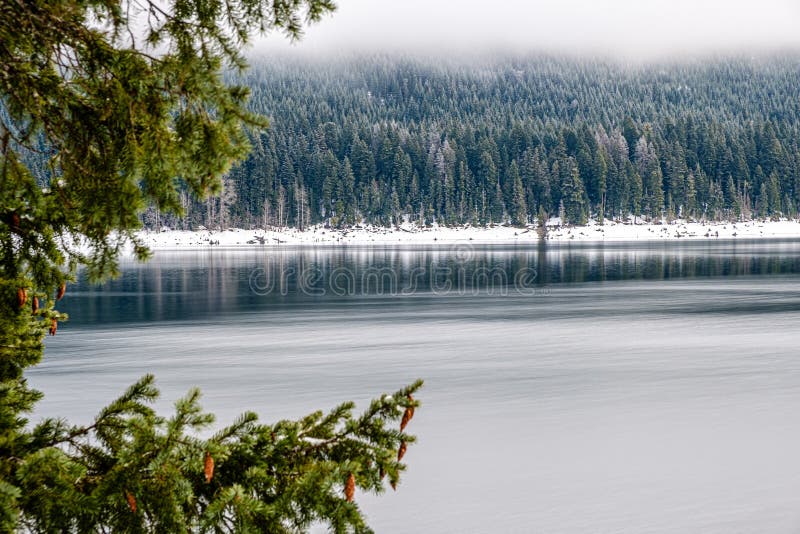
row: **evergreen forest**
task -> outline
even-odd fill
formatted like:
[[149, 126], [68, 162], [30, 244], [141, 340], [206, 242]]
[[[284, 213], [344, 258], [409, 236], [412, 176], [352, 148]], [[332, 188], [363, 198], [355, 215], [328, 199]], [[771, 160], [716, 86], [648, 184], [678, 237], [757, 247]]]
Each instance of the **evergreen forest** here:
[[589, 218], [642, 222], [674, 219], [707, 220], [796, 217], [800, 203], [800, 57], [786, 55], [763, 58], [723, 58], [644, 64], [551, 57], [486, 57], [469, 61], [438, 61], [387, 56], [340, 59], [265, 57], [251, 59], [251, 69], [235, 81], [250, 88], [250, 110], [269, 118], [270, 128], [250, 133], [252, 150], [248, 158], [226, 175], [222, 195], [202, 202], [184, 194], [185, 218], [164, 217], [154, 205], [143, 218], [147, 226], [228, 228], [305, 227], [316, 224], [344, 227], [358, 224], [395, 225], [405, 221], [445, 225], [531, 224], [556, 215], [566, 224], [585, 224]]

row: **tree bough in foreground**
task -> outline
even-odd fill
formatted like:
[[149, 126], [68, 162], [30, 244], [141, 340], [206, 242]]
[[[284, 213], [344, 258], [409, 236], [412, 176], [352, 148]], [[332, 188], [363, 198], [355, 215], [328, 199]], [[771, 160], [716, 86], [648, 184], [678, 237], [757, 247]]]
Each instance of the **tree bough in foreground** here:
[[368, 530], [354, 499], [356, 489], [381, 493], [387, 483], [395, 488], [402, 470], [402, 452], [415, 439], [390, 422], [409, 422], [416, 402], [411, 394], [421, 386], [420, 382], [374, 401], [362, 415], [353, 418], [353, 403], [344, 403], [328, 413], [316, 412], [298, 421], [280, 421], [272, 425], [260, 424], [254, 413], [247, 413], [206, 440], [195, 438], [197, 432], [213, 423], [214, 417], [201, 411], [196, 389], [176, 403], [176, 413], [169, 419], [157, 416], [149, 405], [158, 395], [151, 376], [147, 375], [101, 412], [90, 427], [71, 427], [56, 419], [43, 422], [30, 433], [31, 451], [15, 469], [23, 527], [36, 531], [187, 532], [296, 532], [321, 519], [336, 532]]
[[379, 492], [398, 483], [405, 449], [415, 438], [404, 431], [418, 402], [412, 398], [421, 381], [374, 401], [362, 415], [354, 416], [352, 402], [296, 421], [261, 424], [251, 412], [206, 440], [197, 436], [214, 421], [200, 409], [196, 390], [178, 402], [171, 418], [160, 417], [149, 405], [159, 395], [148, 375], [101, 411], [89, 427], [72, 426], [60, 419], [46, 420], [31, 428], [26, 418], [42, 395], [27, 386], [23, 371], [41, 360], [45, 334], [56, 335], [59, 321], [67, 318], [54, 308], [81, 265], [95, 281], [117, 274], [121, 248], [130, 242], [140, 260], [149, 255], [135, 237], [142, 211], [149, 205], [180, 215], [187, 195], [201, 197], [220, 192], [222, 176], [248, 152], [246, 129], [266, 127], [265, 120], [245, 110], [247, 89], [222, 83], [222, 70], [246, 68], [240, 51], [254, 33], [276, 30], [296, 39], [304, 25], [335, 9], [331, 0], [175, 0], [168, 2], [144, 0], [60, 0], [36, 1], [0, 0], [0, 321], [0, 529], [42, 532], [274, 532], [303, 530], [318, 520], [337, 532], [369, 530], [354, 500], [357, 490]]

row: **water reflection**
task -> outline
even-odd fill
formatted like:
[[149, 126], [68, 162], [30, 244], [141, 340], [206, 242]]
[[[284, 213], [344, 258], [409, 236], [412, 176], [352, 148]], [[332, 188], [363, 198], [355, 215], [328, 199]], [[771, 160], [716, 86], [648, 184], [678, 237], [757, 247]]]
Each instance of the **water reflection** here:
[[125, 263], [122, 277], [96, 287], [81, 279], [61, 308], [72, 315], [71, 324], [212, 318], [218, 314], [258, 310], [278, 304], [312, 302], [322, 299], [374, 296], [399, 298], [413, 296], [545, 296], [560, 284], [685, 279], [742, 276], [792, 275], [800, 273], [800, 241], [737, 242], [582, 245], [541, 245], [532, 247], [472, 246], [468, 244], [434, 247], [379, 247], [291, 248], [178, 252], [160, 251], [147, 264]]

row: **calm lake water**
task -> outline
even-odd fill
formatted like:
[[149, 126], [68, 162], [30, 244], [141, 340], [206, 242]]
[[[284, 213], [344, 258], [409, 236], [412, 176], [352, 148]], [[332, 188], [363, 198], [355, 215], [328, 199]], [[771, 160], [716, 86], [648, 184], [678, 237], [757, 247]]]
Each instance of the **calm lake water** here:
[[155, 372], [164, 395], [163, 410], [193, 385], [202, 387], [205, 407], [226, 423], [245, 409], [254, 409], [267, 421], [301, 414], [351, 398], [363, 405], [371, 398], [420, 377], [427, 381], [419, 395], [423, 403], [409, 429], [420, 437], [406, 456], [410, 468], [396, 493], [358, 498], [377, 532], [720, 532], [787, 533], [800, 529], [800, 241], [637, 244], [633, 245], [520, 247], [344, 248], [182, 252], [159, 252], [148, 264], [125, 263], [121, 279], [96, 287], [82, 282], [70, 288], [61, 308], [73, 316], [48, 343], [45, 362], [28, 373], [31, 384], [47, 392], [37, 416], [62, 415], [83, 422], [143, 373]]

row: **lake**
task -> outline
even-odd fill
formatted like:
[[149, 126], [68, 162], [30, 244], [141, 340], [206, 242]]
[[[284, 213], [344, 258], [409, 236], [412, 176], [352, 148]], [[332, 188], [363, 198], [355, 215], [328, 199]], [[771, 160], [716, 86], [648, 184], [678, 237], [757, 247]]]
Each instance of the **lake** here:
[[70, 287], [61, 309], [72, 316], [47, 343], [45, 362], [27, 373], [32, 385], [46, 392], [36, 416], [60, 415], [83, 423], [143, 373], [154, 372], [163, 393], [162, 410], [192, 386], [202, 387], [205, 408], [227, 423], [245, 409], [255, 410], [267, 421], [298, 415], [352, 398], [363, 407], [371, 398], [420, 377], [427, 381], [419, 396], [423, 404], [408, 429], [420, 437], [406, 456], [409, 468], [396, 493], [357, 497], [376, 532], [659, 532], [798, 532], [800, 517], [800, 241], [712, 242], [518, 247], [340, 247], [158, 252], [147, 265], [125, 261], [121, 278], [97, 287], [82, 281]]

